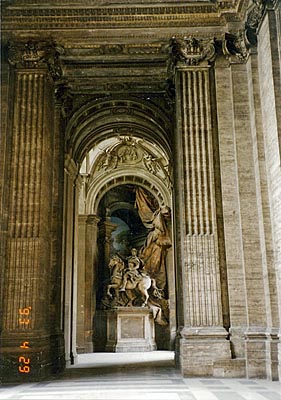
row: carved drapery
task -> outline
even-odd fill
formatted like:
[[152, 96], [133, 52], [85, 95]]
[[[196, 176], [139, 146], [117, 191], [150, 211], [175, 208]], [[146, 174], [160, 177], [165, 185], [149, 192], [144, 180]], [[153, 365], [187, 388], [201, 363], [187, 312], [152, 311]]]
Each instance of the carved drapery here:
[[136, 203], [139, 215], [145, 227], [150, 230], [148, 234], [140, 255], [144, 262], [144, 268], [148, 273], [151, 278], [155, 278], [157, 287], [161, 289], [165, 289], [167, 280], [166, 263], [166, 254], [167, 248], [171, 247], [172, 244], [166, 224], [164, 215], [170, 216], [170, 211], [167, 207], [154, 210], [148, 197], [142, 188], [138, 187], [136, 191]]

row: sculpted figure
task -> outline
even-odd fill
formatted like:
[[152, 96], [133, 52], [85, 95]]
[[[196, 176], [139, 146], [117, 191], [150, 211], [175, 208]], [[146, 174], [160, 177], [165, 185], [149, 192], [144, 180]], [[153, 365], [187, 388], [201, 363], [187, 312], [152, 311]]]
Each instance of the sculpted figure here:
[[137, 255], [137, 249], [133, 248], [131, 251], [131, 255], [128, 259], [128, 267], [125, 271], [121, 288], [120, 287], [119, 291], [125, 291], [126, 286], [129, 278], [133, 284], [134, 283], [138, 281], [139, 281], [144, 274], [142, 274], [141, 270], [143, 267], [143, 262]]
[[[128, 268], [126, 268], [125, 263], [118, 255], [113, 255], [110, 260], [108, 265], [111, 275], [110, 282], [107, 286], [106, 291], [106, 296], [103, 300], [104, 307], [109, 308], [120, 306], [130, 307], [135, 305], [135, 301], [143, 307], [147, 306], [152, 309], [155, 321], [161, 325], [167, 325], [168, 323], [162, 309], [162, 304], [163, 300], [162, 293], [163, 291], [156, 286], [156, 281], [149, 276], [146, 272], [142, 272], [143, 262], [137, 255], [137, 250], [133, 247], [131, 256], [128, 259]], [[124, 292], [124, 296], [120, 294]]]

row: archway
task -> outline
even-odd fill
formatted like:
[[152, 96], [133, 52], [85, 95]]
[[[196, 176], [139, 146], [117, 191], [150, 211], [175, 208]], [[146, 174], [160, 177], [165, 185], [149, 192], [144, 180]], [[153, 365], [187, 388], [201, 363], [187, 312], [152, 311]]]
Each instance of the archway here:
[[[109, 258], [112, 252], [113, 232], [126, 224], [131, 236], [137, 232], [138, 237], [131, 241], [129, 247], [137, 247], [138, 251], [143, 247], [148, 234], [134, 205], [136, 201], [136, 191], [141, 189], [150, 196], [154, 205], [153, 212], [164, 209], [172, 210], [172, 170], [169, 139], [169, 124], [165, 116], [153, 107], [140, 101], [124, 101], [120, 100], [87, 105], [72, 118], [67, 129], [68, 139], [68, 156], [66, 160], [68, 175], [72, 175], [74, 184], [71, 195], [66, 195], [68, 216], [72, 216], [72, 227], [67, 227], [73, 234], [66, 243], [66, 260], [72, 267], [72, 272], [68, 274], [69, 278], [65, 285], [66, 297], [71, 297], [71, 310], [66, 309], [66, 330], [69, 329], [69, 333], [66, 337], [67, 344], [70, 349], [70, 358], [73, 364], [76, 356], [76, 349], [80, 353], [98, 351], [95, 342], [95, 315], [100, 306], [104, 284], [108, 278], [106, 269]], [[172, 349], [176, 333], [175, 286], [175, 275], [173, 247], [168, 245], [165, 256], [166, 279], [165, 298], [169, 304], [168, 322], [166, 328], [156, 326], [157, 345], [159, 349]], [[168, 227], [171, 243], [173, 242], [172, 214], [169, 215]], [[71, 245], [72, 251], [67, 250]]]

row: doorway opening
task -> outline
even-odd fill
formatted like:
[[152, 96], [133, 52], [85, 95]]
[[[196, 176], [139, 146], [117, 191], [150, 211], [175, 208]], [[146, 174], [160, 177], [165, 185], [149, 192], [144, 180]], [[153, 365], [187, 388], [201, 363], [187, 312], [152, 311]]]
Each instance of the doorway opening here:
[[[176, 330], [175, 293], [175, 287], [171, 201], [170, 189], [166, 188], [166, 193], [161, 192], [161, 188], [157, 183], [157, 175], [152, 178], [147, 170], [140, 176], [140, 165], [136, 166], [129, 157], [130, 167], [124, 171], [117, 176], [116, 168], [103, 176], [104, 182], [99, 191], [96, 190], [95, 161], [89, 162], [88, 156], [88, 174], [83, 163], [80, 172], [83, 179], [79, 196], [79, 205], [77, 245], [77, 317], [76, 348], [78, 354], [84, 353], [103, 352], [109, 348], [106, 344], [107, 336], [106, 331], [108, 323], [104, 317], [105, 310], [111, 310], [117, 307], [124, 307], [126, 313], [129, 309], [129, 304], [134, 307], [141, 307], [144, 299], [142, 293], [138, 293], [137, 287], [132, 289], [134, 300], [129, 295], [129, 291], [119, 292], [120, 288], [107, 290], [112, 278], [109, 263], [113, 256], [119, 256], [128, 270], [128, 262], [133, 250], [142, 263], [142, 271], [137, 278], [142, 274], [151, 277], [151, 285], [148, 290], [149, 296], [147, 307], [152, 310], [156, 348], [160, 350], [173, 350]], [[125, 147], [122, 143], [116, 153], [132, 157], [131, 147], [133, 141], [127, 139]], [[134, 146], [136, 157], [142, 159], [139, 148]], [[128, 350], [139, 351], [132, 343]], [[128, 279], [129, 283], [134, 280], [129, 274]], [[158, 292], [153, 291], [153, 281]], [[159, 171], [161, 166], [159, 162]]]
[[[140, 338], [131, 333], [142, 330], [146, 332], [147, 326], [152, 326], [151, 330], [154, 342], [149, 350], [173, 351], [176, 334], [176, 308], [175, 273], [173, 241], [172, 171], [170, 147], [163, 125], [168, 129], [169, 123], [165, 115], [159, 114], [159, 109], [148, 108], [142, 101], [121, 101], [115, 102], [111, 100], [102, 107], [90, 104], [73, 116], [67, 132], [71, 154], [67, 160], [65, 230], [66, 247], [65, 254], [65, 292], [70, 308], [65, 307], [65, 323], [66, 345], [69, 350], [71, 363], [74, 364], [78, 354], [88, 354], [107, 351], [120, 351], [108, 346], [108, 322], [104, 317], [117, 308], [122, 309], [122, 319], [127, 321], [121, 330], [122, 334], [129, 335], [127, 342], [137, 343]], [[113, 257], [118, 257], [124, 264], [122, 280], [125, 289], [112, 287], [108, 288], [113, 278], [109, 265]], [[142, 266], [136, 275], [131, 273], [129, 259], [133, 256], [140, 259]], [[133, 308], [135, 313], [140, 312], [144, 327], [132, 329], [133, 324], [139, 316], [129, 315]], [[141, 279], [142, 284], [149, 279], [151, 284], [147, 289], [148, 294], [139, 290]], [[130, 348], [121, 351], [137, 351], [141, 348], [131, 343]], [[134, 289], [128, 286], [138, 282], [138, 286]], [[111, 331], [116, 330], [112, 322]], [[145, 309], [149, 315], [145, 316]]]

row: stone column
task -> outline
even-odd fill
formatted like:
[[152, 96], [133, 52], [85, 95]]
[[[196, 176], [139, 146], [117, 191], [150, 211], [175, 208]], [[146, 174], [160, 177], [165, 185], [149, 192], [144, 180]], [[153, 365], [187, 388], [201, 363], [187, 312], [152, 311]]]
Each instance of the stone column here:
[[53, 138], [54, 124], [54, 86], [53, 79], [60, 77], [60, 68], [58, 64], [58, 53], [53, 45], [45, 42], [39, 43], [30, 42], [9, 45], [9, 62], [14, 68], [13, 112], [11, 158], [10, 193], [7, 250], [8, 260], [5, 279], [7, 283], [4, 289], [3, 328], [1, 340], [4, 365], [4, 379], [20, 379], [39, 378], [51, 373], [56, 367], [57, 361], [61, 354], [53, 354], [53, 343], [56, 339], [50, 327], [50, 287], [52, 270], [51, 249], [53, 237], [57, 232], [52, 232], [52, 220], [50, 216], [52, 212], [53, 167], [57, 160], [54, 156]]
[[212, 139], [213, 133], [210, 96], [209, 66], [207, 61], [212, 59], [215, 54], [213, 43], [200, 41], [193, 39], [186, 39], [182, 41], [173, 40], [171, 46], [172, 57], [174, 62], [177, 128], [176, 139], [177, 157], [182, 153], [181, 162], [175, 167], [179, 170], [177, 174], [178, 188], [181, 192], [174, 194], [181, 197], [182, 205], [180, 209], [181, 215], [176, 215], [176, 225], [181, 224], [180, 238], [178, 233], [177, 241], [181, 241], [182, 249], [182, 256], [180, 272], [182, 305], [180, 319], [182, 326], [179, 332], [179, 351], [181, 372], [185, 375], [213, 375], [213, 364], [217, 359], [230, 359], [230, 344], [226, 339], [228, 334], [223, 326], [219, 259], [218, 248], [217, 221], [215, 198], [215, 189]]

